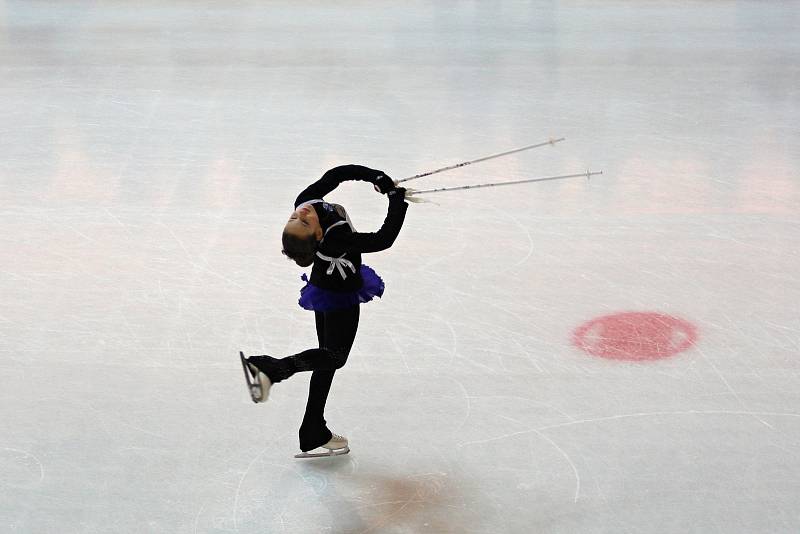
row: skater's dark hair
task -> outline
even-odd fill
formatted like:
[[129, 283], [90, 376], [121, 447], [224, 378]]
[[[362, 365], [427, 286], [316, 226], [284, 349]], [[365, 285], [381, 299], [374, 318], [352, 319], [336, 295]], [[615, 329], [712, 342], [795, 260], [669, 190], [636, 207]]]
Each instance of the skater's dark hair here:
[[296, 262], [298, 266], [305, 267], [309, 266], [313, 263], [315, 254], [317, 250], [317, 241], [313, 235], [306, 239], [300, 238], [284, 231], [282, 237], [282, 253], [288, 258]]

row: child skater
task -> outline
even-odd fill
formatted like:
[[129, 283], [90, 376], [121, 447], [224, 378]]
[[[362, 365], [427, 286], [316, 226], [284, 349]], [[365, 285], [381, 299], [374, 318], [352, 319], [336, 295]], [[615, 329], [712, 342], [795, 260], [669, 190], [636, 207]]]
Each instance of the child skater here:
[[[382, 172], [358, 165], [344, 165], [329, 170], [317, 181], [300, 193], [295, 202], [295, 209], [285, 226], [282, 238], [283, 254], [303, 268], [313, 264], [310, 280], [303, 274], [301, 279], [307, 283], [300, 291], [299, 306], [314, 312], [319, 347], [280, 359], [267, 356], [241, 357], [253, 402], [267, 401], [270, 387], [299, 371], [312, 371], [305, 414], [299, 430], [301, 457], [331, 456], [349, 452], [347, 439], [330, 431], [326, 425], [324, 409], [335, 371], [345, 364], [354, 341], [359, 321], [360, 305], [383, 295], [384, 283], [374, 270], [362, 263], [361, 253], [377, 252], [391, 247], [402, 227], [408, 205], [405, 201], [405, 189], [396, 187], [394, 181]], [[382, 226], [376, 233], [360, 233], [356, 231], [346, 211], [342, 206], [324, 201], [323, 197], [347, 179], [370, 182], [377, 191], [389, 197], [388, 213]], [[308, 453], [320, 447], [326, 448], [326, 453]]]

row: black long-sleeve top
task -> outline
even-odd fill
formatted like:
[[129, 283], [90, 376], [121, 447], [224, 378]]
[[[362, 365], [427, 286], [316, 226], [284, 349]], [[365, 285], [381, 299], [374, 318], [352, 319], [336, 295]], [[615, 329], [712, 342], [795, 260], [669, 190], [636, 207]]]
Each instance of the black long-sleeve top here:
[[[317, 212], [324, 236], [318, 247], [312, 268], [310, 282], [320, 288], [341, 292], [358, 291], [363, 283], [360, 273], [362, 253], [376, 252], [387, 249], [392, 246], [402, 227], [408, 205], [400, 195], [389, 196], [389, 203], [387, 215], [382, 226], [377, 232], [369, 233], [356, 232], [352, 226], [346, 212], [342, 206], [324, 201], [323, 197], [344, 181], [353, 180], [365, 181], [374, 184], [384, 172], [357, 165], [343, 165], [329, 170], [316, 182], [307, 187], [296, 199], [295, 208], [303, 204], [311, 204]], [[331, 259], [337, 259], [340, 265], [332, 265]]]

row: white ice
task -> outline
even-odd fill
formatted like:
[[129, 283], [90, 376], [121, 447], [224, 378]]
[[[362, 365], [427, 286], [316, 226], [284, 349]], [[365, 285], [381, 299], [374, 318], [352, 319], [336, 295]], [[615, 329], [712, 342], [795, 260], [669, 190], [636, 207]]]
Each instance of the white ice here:
[[[799, 532], [800, 524], [800, 22], [796, 2], [466, 2], [4, 1], [0, 10], [0, 532], [262, 533]], [[384, 299], [364, 306], [359, 334], [347, 365], [337, 374], [326, 413], [331, 429], [350, 438], [352, 453], [329, 461], [294, 460], [308, 374], [274, 386], [267, 405], [250, 402], [237, 353], [288, 355], [316, 344], [312, 315], [296, 306], [302, 271], [280, 255], [279, 237], [296, 193], [333, 165], [358, 162], [401, 177], [562, 135], [566, 142], [419, 180], [417, 186], [436, 187], [602, 169], [602, 177], [430, 196], [437, 204], [411, 205], [404, 229], [392, 250], [365, 258], [387, 281]], [[591, 356], [572, 344], [574, 329], [598, 316], [627, 311], [657, 312], [682, 318], [698, 328], [696, 345], [668, 359], [630, 363]], [[347, 207], [359, 231], [378, 228], [387, 203], [367, 185], [349, 182], [329, 197]]]

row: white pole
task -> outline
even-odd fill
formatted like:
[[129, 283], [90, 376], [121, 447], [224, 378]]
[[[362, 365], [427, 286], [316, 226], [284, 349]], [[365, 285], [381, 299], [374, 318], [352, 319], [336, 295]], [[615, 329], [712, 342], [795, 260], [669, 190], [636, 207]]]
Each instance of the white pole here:
[[547, 145], [553, 145], [558, 142], [565, 140], [565, 138], [551, 139], [545, 142], [544, 142], [523, 147], [469, 161], [456, 164], [406, 178], [395, 181], [397, 184], [442, 172], [458, 168], [475, 163], [484, 161], [539, 147]]
[[555, 180], [583, 177], [590, 178], [591, 176], [603, 174], [602, 171], [588, 171], [584, 173], [546, 177], [519, 180], [480, 184], [451, 187], [423, 190], [419, 190], [407, 189], [406, 196], [412, 196], [430, 193], [482, 188], [488, 187], [519, 184]]

